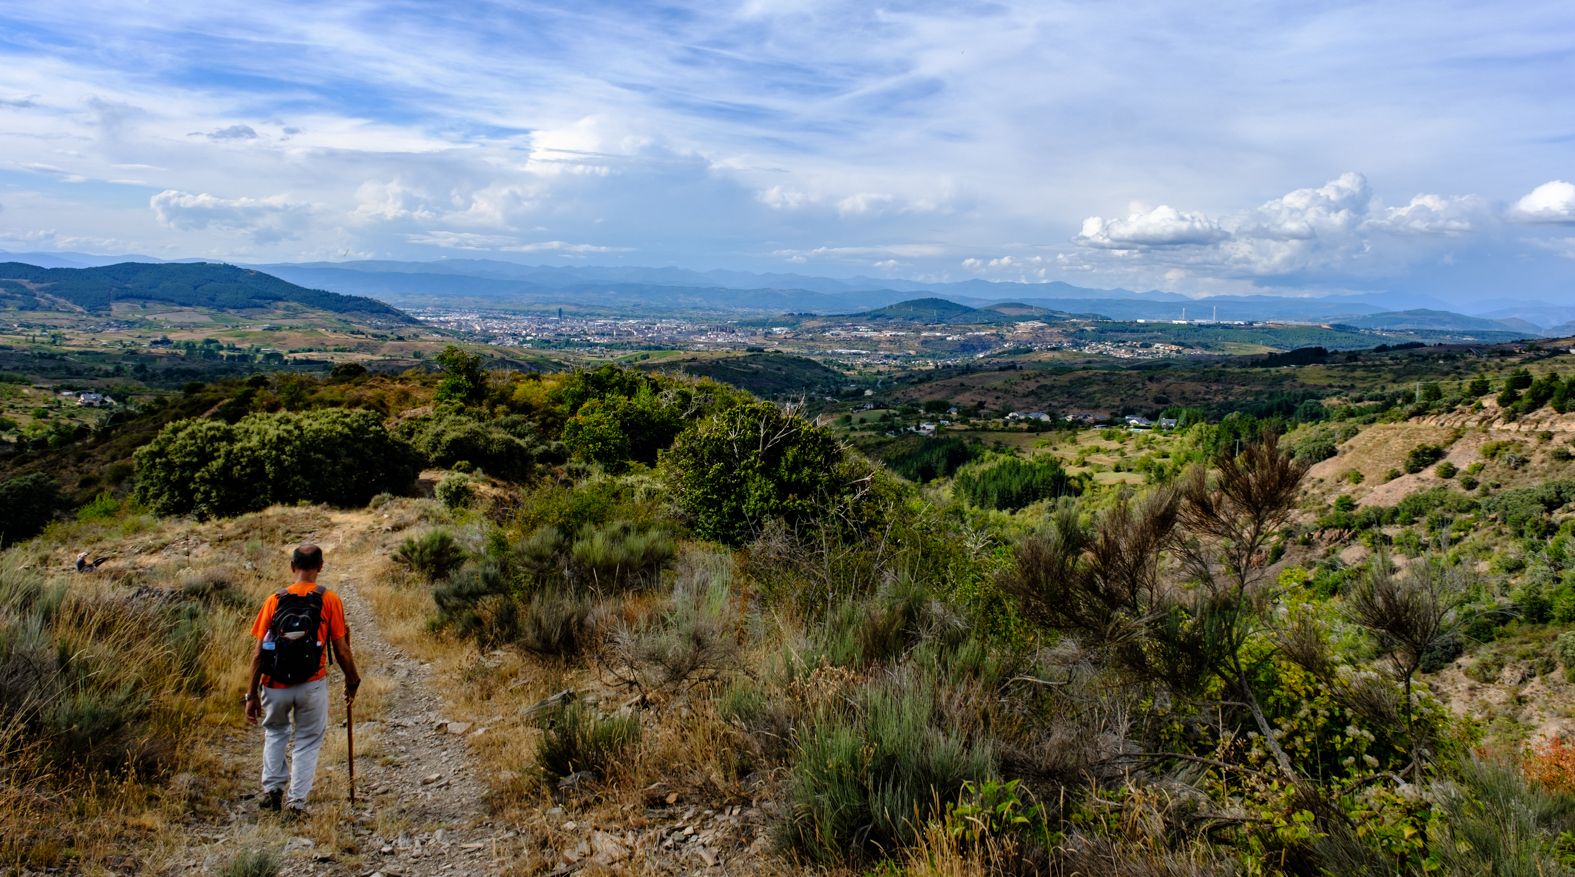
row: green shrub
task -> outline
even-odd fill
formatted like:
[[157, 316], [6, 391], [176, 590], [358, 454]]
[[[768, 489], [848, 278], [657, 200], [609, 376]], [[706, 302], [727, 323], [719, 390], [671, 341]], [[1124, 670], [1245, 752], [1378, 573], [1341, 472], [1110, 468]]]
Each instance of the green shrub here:
[[1457, 466], [1446, 460], [1437, 465], [1434, 469], [1434, 473], [1439, 477], [1446, 480], [1454, 478], [1459, 471]]
[[1558, 636], [1555, 642], [1555, 652], [1560, 665], [1565, 668], [1567, 678], [1575, 682], [1575, 631], [1566, 631]]
[[514, 640], [519, 632], [518, 605], [513, 595], [507, 572], [498, 562], [490, 558], [464, 566], [432, 591], [437, 612], [433, 625], [437, 629], [449, 631], [463, 638], [473, 639], [482, 645], [493, 646]]
[[637, 525], [627, 521], [615, 521], [604, 525], [587, 527], [572, 543], [568, 550], [573, 579], [577, 584], [601, 593], [615, 592], [648, 586], [654, 583], [662, 570], [675, 555], [676, 549], [674, 538], [665, 527]]
[[221, 877], [276, 877], [283, 865], [283, 858], [273, 851], [265, 849], [250, 849], [238, 852], [226, 863], [220, 873]]
[[590, 621], [593, 604], [588, 598], [560, 591], [542, 591], [531, 596], [520, 611], [512, 639], [521, 648], [539, 656], [551, 658], [570, 658], [587, 651], [593, 643], [594, 633]]
[[692, 521], [696, 535], [738, 547], [756, 536], [773, 520], [781, 520], [794, 529], [843, 511], [845, 499], [867, 483], [868, 472], [854, 472], [841, 446], [829, 432], [766, 402], [735, 405], [699, 422], [681, 434], [662, 458], [671, 475], [677, 501]]
[[732, 559], [726, 553], [693, 551], [684, 556], [667, 606], [651, 624], [621, 627], [613, 638], [616, 653], [632, 671], [633, 679], [644, 690], [663, 688], [671, 689], [716, 678], [735, 667], [738, 650], [738, 614], [732, 597]]
[[504, 422], [481, 420], [471, 415], [452, 411], [442, 412], [401, 422], [396, 429], [396, 435], [411, 444], [426, 466], [459, 470], [464, 465], [478, 467], [494, 477], [516, 481], [527, 479], [534, 471], [536, 464], [551, 457], [551, 450], [528, 423], [507, 421], [513, 428], [505, 428]]
[[1403, 472], [1398, 468], [1391, 468], [1385, 472], [1383, 480], [1386, 482], [1392, 481], [1402, 476]]
[[536, 755], [536, 765], [545, 777], [560, 778], [583, 772], [603, 779], [614, 768], [627, 750], [639, 741], [641, 734], [640, 720], [634, 715], [602, 715], [577, 698], [550, 711], [541, 719], [542, 735]]
[[1445, 875], [1513, 875], [1517, 877], [1568, 872], [1567, 843], [1575, 823], [1575, 797], [1530, 783], [1515, 764], [1486, 762], [1470, 755], [1456, 766], [1452, 794], [1447, 795], [1436, 810], [1441, 840], [1432, 847]]
[[405, 538], [393, 556], [393, 560], [406, 567], [426, 581], [431, 582], [448, 579], [466, 560], [466, 552], [447, 530], [435, 529], [418, 536]]
[[787, 828], [788, 841], [799, 851], [822, 862], [868, 859], [912, 843], [942, 801], [955, 800], [966, 783], [994, 779], [993, 759], [988, 746], [967, 740], [958, 730], [934, 722], [936, 700], [933, 683], [914, 676], [878, 683], [861, 691], [850, 714], [824, 711], [799, 731], [789, 772], [787, 793], [792, 816]]
[[670, 446], [683, 427], [683, 413], [674, 402], [659, 395], [653, 383], [641, 386], [631, 397], [613, 395], [587, 400], [564, 426], [562, 441], [573, 457], [601, 465], [610, 472], [624, 471], [632, 461], [654, 466], [660, 452]]
[[474, 491], [472, 481], [470, 477], [461, 472], [449, 472], [436, 486], [434, 492], [437, 499], [448, 509], [455, 510], [468, 507], [474, 499]]
[[1441, 446], [1423, 443], [1414, 447], [1408, 452], [1404, 466], [1406, 473], [1418, 473], [1428, 466], [1442, 459], [1446, 451]]
[[1290, 445], [1288, 449], [1296, 460], [1308, 464], [1313, 464], [1336, 456], [1338, 452], [1338, 441], [1335, 432], [1326, 426], [1302, 432]]

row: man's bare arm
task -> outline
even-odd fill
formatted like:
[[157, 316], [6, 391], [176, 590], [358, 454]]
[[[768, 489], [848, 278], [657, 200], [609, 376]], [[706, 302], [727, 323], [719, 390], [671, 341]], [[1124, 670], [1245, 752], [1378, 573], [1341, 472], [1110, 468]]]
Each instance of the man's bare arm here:
[[261, 714], [261, 709], [258, 694], [262, 672], [262, 643], [259, 639], [255, 644], [251, 660], [248, 686], [244, 697], [245, 713], [248, 721], [254, 723]]
[[345, 696], [347, 700], [353, 700], [359, 687], [361, 680], [351, 648], [347, 637], [334, 637], [332, 641], [334, 652], [340, 664], [345, 676]]

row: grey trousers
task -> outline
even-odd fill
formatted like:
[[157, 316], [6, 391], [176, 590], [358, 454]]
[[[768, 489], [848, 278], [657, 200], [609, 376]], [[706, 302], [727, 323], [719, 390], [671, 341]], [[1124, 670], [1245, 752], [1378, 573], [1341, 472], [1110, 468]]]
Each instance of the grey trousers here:
[[[328, 721], [328, 686], [326, 678], [286, 688], [262, 687], [261, 704], [263, 713], [264, 745], [262, 784], [264, 791], [284, 790], [288, 779], [287, 802], [292, 805], [304, 806], [313, 784], [316, 766]], [[288, 773], [285, 765], [286, 751], [293, 735], [295, 742]]]

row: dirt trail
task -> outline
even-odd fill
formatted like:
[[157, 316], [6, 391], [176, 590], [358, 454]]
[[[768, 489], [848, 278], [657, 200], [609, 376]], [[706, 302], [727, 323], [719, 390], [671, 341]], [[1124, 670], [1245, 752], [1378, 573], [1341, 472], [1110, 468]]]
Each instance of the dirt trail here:
[[295, 824], [258, 812], [255, 801], [262, 733], [254, 728], [225, 740], [220, 755], [239, 793], [226, 802], [227, 823], [191, 826], [189, 848], [175, 852], [164, 874], [217, 874], [241, 849], [281, 848], [286, 858], [284, 873], [397, 877], [500, 873], [501, 848], [515, 834], [486, 825], [485, 786], [466, 748], [466, 735], [483, 730], [447, 720], [431, 667], [386, 641], [371, 606], [356, 590], [376, 553], [336, 552], [335, 548], [365, 548], [367, 521], [347, 521], [337, 514], [330, 531], [316, 534], [330, 562], [322, 581], [343, 598], [355, 654], [364, 682], [362, 701], [371, 700], [374, 686], [383, 708], [372, 720], [357, 719], [355, 731], [357, 800], [353, 810], [348, 803], [342, 672], [330, 670], [331, 720], [319, 764], [308, 817]]

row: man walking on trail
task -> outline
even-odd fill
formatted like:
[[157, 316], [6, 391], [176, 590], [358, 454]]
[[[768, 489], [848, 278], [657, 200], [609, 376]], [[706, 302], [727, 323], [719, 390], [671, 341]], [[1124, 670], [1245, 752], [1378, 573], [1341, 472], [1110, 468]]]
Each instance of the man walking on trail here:
[[[316, 582], [323, 566], [322, 550], [316, 545], [302, 544], [293, 551], [291, 567], [296, 582], [270, 596], [264, 603], [251, 630], [256, 642], [251, 661], [250, 683], [245, 696], [245, 715], [251, 725], [261, 720], [264, 732], [261, 809], [275, 811], [287, 804], [289, 816], [302, 816], [312, 786], [318, 757], [328, 722], [327, 668], [330, 647], [345, 673], [345, 700], [352, 704], [361, 681], [349, 644], [343, 604], [339, 596]], [[288, 773], [285, 766], [286, 750], [293, 734], [294, 748]]]

